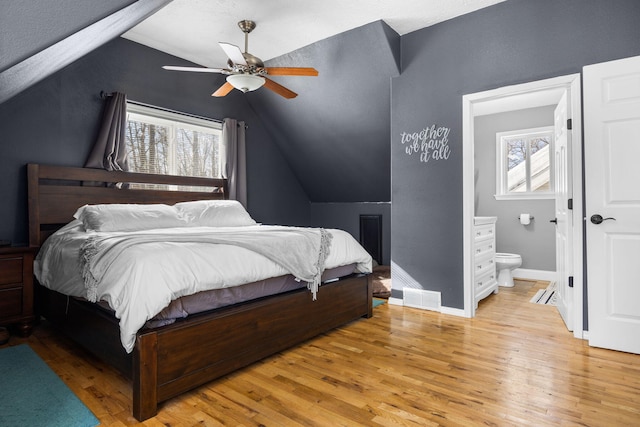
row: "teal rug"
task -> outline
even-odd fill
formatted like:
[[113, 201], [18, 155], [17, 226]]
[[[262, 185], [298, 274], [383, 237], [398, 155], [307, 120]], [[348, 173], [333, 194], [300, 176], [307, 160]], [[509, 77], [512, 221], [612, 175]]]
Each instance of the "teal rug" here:
[[373, 298], [373, 308], [374, 308], [378, 306], [386, 303], [388, 301], [385, 299], [377, 298]]
[[26, 344], [0, 349], [0, 427], [93, 427], [98, 425], [99, 421], [93, 414], [31, 348]]

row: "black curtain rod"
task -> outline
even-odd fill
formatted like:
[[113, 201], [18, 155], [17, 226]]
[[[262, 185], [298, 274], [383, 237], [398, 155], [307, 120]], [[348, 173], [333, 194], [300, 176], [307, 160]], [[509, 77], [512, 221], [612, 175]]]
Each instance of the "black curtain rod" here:
[[[206, 117], [184, 112], [178, 111], [144, 103], [128, 99], [127, 98], [127, 102], [136, 105], [167, 112], [208, 121], [210, 121], [221, 124], [224, 122], [222, 120]], [[104, 100], [113, 95], [113, 93], [102, 91], [100, 93], [100, 98]], [[245, 124], [245, 129], [248, 129], [248, 125]]]

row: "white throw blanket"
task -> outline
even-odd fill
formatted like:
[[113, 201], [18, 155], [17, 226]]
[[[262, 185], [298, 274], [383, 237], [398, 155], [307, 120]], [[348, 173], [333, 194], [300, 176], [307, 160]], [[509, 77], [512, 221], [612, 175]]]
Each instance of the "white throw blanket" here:
[[314, 300], [316, 300], [325, 261], [329, 253], [332, 235], [326, 229], [299, 228], [291, 227], [289, 228], [269, 228], [245, 230], [236, 229], [226, 232], [218, 230], [214, 233], [191, 233], [181, 234], [157, 232], [144, 234], [93, 235], [80, 247], [80, 263], [88, 300], [92, 302], [97, 302], [98, 289], [106, 272], [111, 266], [130, 246], [161, 242], [170, 243], [190, 243], [221, 244], [237, 246], [256, 252], [280, 265], [298, 279], [307, 282]]

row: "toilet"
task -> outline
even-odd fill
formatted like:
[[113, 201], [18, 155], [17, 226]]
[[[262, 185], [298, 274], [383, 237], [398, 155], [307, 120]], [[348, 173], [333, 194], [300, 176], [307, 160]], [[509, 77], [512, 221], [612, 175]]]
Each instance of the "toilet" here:
[[498, 275], [497, 281], [499, 286], [506, 287], [513, 287], [514, 285], [512, 271], [522, 265], [522, 259], [519, 254], [505, 253], [496, 253], [496, 268]]

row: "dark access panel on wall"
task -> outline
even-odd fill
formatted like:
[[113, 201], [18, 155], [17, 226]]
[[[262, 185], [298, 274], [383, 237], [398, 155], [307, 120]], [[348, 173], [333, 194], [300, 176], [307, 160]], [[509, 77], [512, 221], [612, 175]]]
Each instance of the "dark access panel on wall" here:
[[382, 215], [360, 215], [360, 243], [380, 266], [382, 263]]

